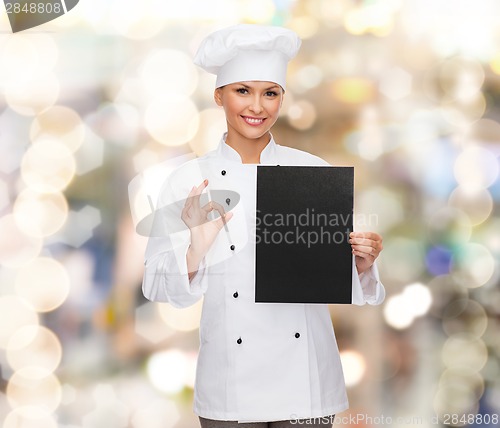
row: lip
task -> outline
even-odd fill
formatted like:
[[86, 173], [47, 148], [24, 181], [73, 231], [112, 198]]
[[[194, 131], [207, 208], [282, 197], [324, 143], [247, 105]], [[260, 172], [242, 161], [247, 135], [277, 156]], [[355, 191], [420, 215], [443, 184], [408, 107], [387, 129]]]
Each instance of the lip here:
[[243, 116], [242, 114], [242, 118], [245, 122], [246, 123], [251, 126], [255, 126], [256, 127], [261, 125], [265, 122], [266, 118], [253, 117], [249, 116]]

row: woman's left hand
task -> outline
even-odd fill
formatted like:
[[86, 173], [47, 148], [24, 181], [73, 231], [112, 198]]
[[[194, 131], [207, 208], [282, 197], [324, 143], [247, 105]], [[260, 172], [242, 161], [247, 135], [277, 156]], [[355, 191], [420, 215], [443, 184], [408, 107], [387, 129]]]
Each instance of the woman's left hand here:
[[363, 273], [371, 267], [383, 248], [382, 243], [382, 237], [374, 232], [351, 232], [349, 236], [350, 237], [349, 242], [352, 248], [352, 252], [355, 256], [355, 261], [358, 274]]

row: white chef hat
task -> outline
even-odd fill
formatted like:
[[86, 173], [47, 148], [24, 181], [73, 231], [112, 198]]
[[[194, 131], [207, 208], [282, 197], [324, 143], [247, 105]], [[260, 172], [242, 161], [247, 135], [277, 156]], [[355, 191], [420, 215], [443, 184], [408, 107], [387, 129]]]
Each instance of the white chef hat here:
[[244, 81], [270, 81], [278, 84], [285, 90], [287, 62], [297, 54], [301, 41], [296, 33], [288, 29], [275, 26], [267, 26], [251, 24], [239, 24], [212, 33], [203, 40], [194, 58], [194, 63], [210, 73], [217, 75], [216, 88], [232, 83]]

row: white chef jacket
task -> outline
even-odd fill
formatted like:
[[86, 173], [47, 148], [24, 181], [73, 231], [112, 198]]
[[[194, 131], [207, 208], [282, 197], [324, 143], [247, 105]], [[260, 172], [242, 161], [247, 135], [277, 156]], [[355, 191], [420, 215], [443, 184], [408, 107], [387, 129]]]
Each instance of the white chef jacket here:
[[[190, 306], [204, 296], [200, 328], [200, 344], [195, 385], [194, 412], [201, 417], [218, 420], [268, 421], [327, 416], [349, 408], [339, 353], [327, 304], [315, 304], [255, 303], [255, 274], [254, 270], [255, 250], [256, 164], [243, 164], [238, 153], [225, 143], [225, 133], [218, 148], [177, 168], [168, 179], [161, 193], [159, 204], [163, 207], [178, 201], [178, 217], [192, 186], [198, 186], [206, 177], [209, 181], [208, 189], [231, 190], [240, 194], [240, 199], [232, 211], [234, 215], [227, 224], [229, 234], [222, 229], [190, 284], [187, 273], [186, 254], [190, 239], [189, 230], [172, 230], [168, 237], [150, 237], [146, 251], [143, 293], [149, 300], [169, 303], [178, 308]], [[386, 295], [375, 265], [359, 276], [353, 262], [352, 302], [357, 305], [381, 303]], [[272, 138], [260, 155], [260, 163], [270, 165], [328, 165], [324, 160], [306, 152], [278, 145]]]

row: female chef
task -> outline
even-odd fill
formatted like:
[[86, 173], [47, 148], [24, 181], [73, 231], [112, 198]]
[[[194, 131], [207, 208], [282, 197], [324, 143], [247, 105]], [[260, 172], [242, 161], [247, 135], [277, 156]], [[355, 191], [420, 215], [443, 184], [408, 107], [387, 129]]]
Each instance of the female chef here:
[[[254, 268], [255, 253], [256, 165], [328, 165], [325, 161], [308, 153], [276, 144], [270, 131], [278, 117], [285, 92], [287, 62], [297, 54], [301, 41], [295, 33], [284, 28], [253, 25], [237, 25], [210, 34], [202, 43], [195, 57], [195, 64], [217, 75], [214, 101], [224, 109], [228, 128], [216, 150], [176, 168], [162, 188], [159, 205], [164, 208], [156, 222], [166, 231], [163, 236], [151, 237], [147, 246], [143, 290], [149, 300], [167, 302], [176, 307], [188, 307], [204, 296], [200, 330], [200, 344], [195, 387], [194, 408], [203, 428], [322, 426], [331, 426], [334, 414], [349, 408], [338, 349], [327, 305], [255, 303]], [[374, 262], [382, 248], [382, 239], [377, 233], [351, 233], [350, 238], [353, 253], [352, 300], [355, 304], [380, 304], [386, 295]]]

